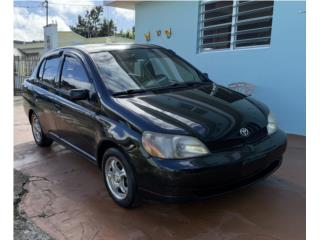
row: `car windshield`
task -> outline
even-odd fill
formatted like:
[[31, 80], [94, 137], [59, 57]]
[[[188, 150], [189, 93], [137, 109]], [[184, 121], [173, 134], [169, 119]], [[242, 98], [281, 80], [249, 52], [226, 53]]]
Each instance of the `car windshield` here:
[[208, 82], [203, 75], [178, 57], [166, 50], [156, 48], [146, 49], [141, 48], [139, 49], [132, 49], [108, 51], [92, 53], [92, 57], [105, 84], [113, 93], [159, 89], [164, 89], [169, 87], [188, 86], [188, 84], [203, 83]]

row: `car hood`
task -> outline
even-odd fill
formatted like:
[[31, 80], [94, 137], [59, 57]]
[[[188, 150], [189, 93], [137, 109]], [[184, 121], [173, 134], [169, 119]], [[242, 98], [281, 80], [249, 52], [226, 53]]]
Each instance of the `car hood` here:
[[137, 116], [144, 120], [146, 124], [152, 124], [155, 129], [164, 133], [180, 133], [192, 135], [204, 141], [212, 141], [223, 138], [230, 138], [239, 137], [241, 128], [248, 128], [251, 134], [266, 127], [268, 110], [264, 105], [253, 99], [231, 90], [217, 85], [188, 89], [180, 89], [165, 93], [142, 95], [131, 97], [117, 98], [116, 102], [131, 111]]

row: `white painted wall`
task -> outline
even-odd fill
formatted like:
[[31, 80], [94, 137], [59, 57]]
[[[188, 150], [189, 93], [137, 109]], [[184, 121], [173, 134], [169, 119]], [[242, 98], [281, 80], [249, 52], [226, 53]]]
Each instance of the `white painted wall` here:
[[46, 52], [53, 49], [57, 48], [59, 46], [58, 41], [58, 35], [57, 24], [50, 24], [46, 26], [44, 26], [44, 52]]

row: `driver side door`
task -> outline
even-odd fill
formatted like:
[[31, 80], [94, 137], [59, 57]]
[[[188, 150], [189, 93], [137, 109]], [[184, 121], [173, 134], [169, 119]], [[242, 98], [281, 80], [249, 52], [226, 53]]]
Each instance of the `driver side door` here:
[[[57, 126], [59, 138], [65, 142], [68, 145], [84, 154], [92, 160], [95, 160], [96, 146], [96, 133], [97, 127], [96, 118], [96, 113], [99, 109], [99, 105], [96, 96], [95, 89], [89, 77], [82, 60], [78, 57], [72, 54], [64, 55], [61, 71], [59, 93], [59, 101], [57, 122]], [[88, 99], [80, 100], [71, 100], [69, 93], [71, 89], [86, 89], [89, 93]]]

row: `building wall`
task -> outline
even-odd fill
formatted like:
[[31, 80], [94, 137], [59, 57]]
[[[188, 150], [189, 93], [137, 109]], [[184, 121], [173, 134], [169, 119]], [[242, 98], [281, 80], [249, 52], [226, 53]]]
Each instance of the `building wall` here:
[[58, 46], [61, 47], [74, 45], [83, 44], [85, 39], [85, 38], [80, 35], [75, 33], [76, 32], [68, 31], [58, 31]]
[[83, 44], [107, 43], [131, 43], [134, 41], [131, 39], [120, 37], [112, 36], [106, 37], [102, 37], [86, 38], [72, 31], [58, 31], [58, 29], [57, 24], [51, 24], [49, 25], [44, 27], [45, 50], [46, 51], [48, 51], [55, 48]]
[[[151, 39], [148, 43], [161, 45], [172, 49], [189, 61], [202, 71], [208, 73], [211, 79], [225, 86], [231, 83], [243, 81], [257, 85], [253, 97], [267, 104], [277, 118], [280, 127], [288, 132], [305, 135], [305, 128], [306, 102], [305, 98], [306, 68], [305, 64], [306, 58], [305, 50], [306, 46], [305, 32], [306, 28], [305, 11], [305, 2], [290, 1], [276, 1], [274, 5], [274, 14], [271, 41], [270, 47], [262, 48], [241, 49], [232, 51], [228, 50], [197, 53], [197, 37], [199, 2], [144, 2], [136, 4], [136, 43], [147, 43], [144, 37], [144, 33], [151, 32]], [[170, 26], [173, 34], [169, 40], [164, 34], [164, 30]], [[161, 37], [156, 36], [156, 30], [162, 30]]]
[[46, 52], [48, 51], [56, 48], [59, 47], [58, 42], [58, 37], [57, 24], [50, 24], [46, 26], [44, 26], [44, 52]]
[[83, 44], [89, 44], [108, 43], [133, 43], [133, 40], [128, 38], [119, 37], [113, 36], [106, 37], [102, 37], [86, 38], [74, 32], [70, 31], [66, 32], [58, 32], [59, 47], [76, 45]]
[[18, 51], [15, 51], [14, 55], [17, 56], [40, 56], [43, 54], [44, 48], [44, 42], [27, 42], [25, 43], [14, 43], [14, 48]]

